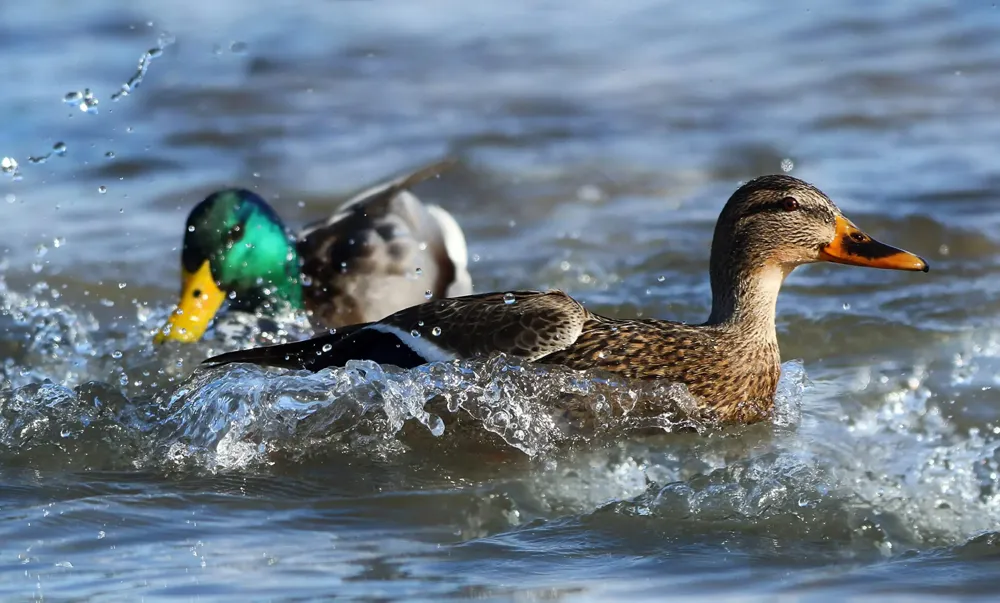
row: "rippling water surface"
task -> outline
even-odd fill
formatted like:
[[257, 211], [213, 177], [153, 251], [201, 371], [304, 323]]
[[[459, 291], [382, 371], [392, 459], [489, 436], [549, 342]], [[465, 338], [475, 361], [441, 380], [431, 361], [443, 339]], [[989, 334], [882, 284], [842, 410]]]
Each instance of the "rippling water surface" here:
[[[0, 596], [6, 599], [284, 600], [330, 596], [370, 600], [615, 600], [920, 598], [948, 600], [995, 596], [1000, 549], [1000, 202], [997, 149], [1000, 132], [1000, 10], [988, 2], [692, 3], [661, 0], [554, 2], [133, 2], [43, 0], [29, 7], [0, 4], [0, 168], [2, 283], [0, 292]], [[382, 177], [445, 155], [460, 157], [458, 169], [416, 191], [449, 207], [467, 231], [477, 290], [561, 287], [604, 314], [701, 320], [708, 312], [707, 258], [714, 219], [738, 181], [785, 168], [825, 190], [863, 229], [929, 259], [930, 274], [904, 274], [827, 265], [802, 268], [787, 281], [779, 303], [778, 330], [785, 365], [774, 423], [721, 431], [664, 414], [636, 424], [626, 411], [647, 396], [686, 404], [683, 391], [494, 360], [403, 371], [362, 363], [313, 375], [237, 367], [190, 373], [201, 358], [258, 337], [233, 323], [200, 345], [153, 350], [149, 335], [166, 315], [178, 288], [178, 249], [187, 210], [212, 188], [235, 183], [260, 190], [292, 225], [327, 214], [348, 194]], [[590, 423], [566, 426], [547, 409], [568, 395], [588, 405]]]

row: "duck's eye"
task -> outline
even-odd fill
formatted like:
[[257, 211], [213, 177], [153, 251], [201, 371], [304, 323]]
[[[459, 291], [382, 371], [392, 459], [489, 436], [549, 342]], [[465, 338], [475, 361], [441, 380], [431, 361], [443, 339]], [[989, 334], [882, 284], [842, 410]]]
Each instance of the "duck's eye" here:
[[781, 202], [781, 206], [784, 211], [794, 211], [799, 209], [799, 203], [797, 199], [793, 197], [784, 197]]
[[865, 243], [870, 239], [866, 235], [860, 232], [855, 231], [850, 233], [849, 238], [855, 242], [860, 243]]

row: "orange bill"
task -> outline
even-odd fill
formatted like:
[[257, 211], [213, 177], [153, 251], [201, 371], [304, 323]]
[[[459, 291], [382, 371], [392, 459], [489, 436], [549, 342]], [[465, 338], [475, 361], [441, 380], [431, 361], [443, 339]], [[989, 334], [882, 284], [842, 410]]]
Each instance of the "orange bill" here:
[[225, 295], [216, 283], [212, 275], [209, 262], [205, 261], [196, 272], [190, 273], [182, 269], [182, 286], [181, 295], [176, 308], [164, 326], [155, 335], [154, 342], [158, 344], [170, 340], [190, 343], [200, 340], [212, 320], [225, 300]]
[[836, 234], [834, 240], [821, 248], [819, 258], [823, 261], [876, 268], [927, 272], [930, 268], [923, 259], [911, 253], [882, 243], [873, 239], [858, 228], [848, 219], [838, 215], [836, 219]]

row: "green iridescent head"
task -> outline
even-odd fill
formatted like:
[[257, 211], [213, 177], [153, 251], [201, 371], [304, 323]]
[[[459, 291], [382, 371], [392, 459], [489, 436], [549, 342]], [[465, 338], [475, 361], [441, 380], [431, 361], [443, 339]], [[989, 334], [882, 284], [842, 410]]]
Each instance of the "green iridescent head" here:
[[212, 319], [228, 298], [230, 307], [238, 310], [271, 314], [284, 307], [301, 309], [303, 305], [299, 273], [299, 263], [295, 245], [275, 211], [255, 193], [242, 189], [228, 189], [211, 194], [193, 209], [188, 218], [183, 242], [181, 295], [175, 311], [156, 338], [158, 343], [167, 339], [188, 342], [197, 341], [202, 337]]

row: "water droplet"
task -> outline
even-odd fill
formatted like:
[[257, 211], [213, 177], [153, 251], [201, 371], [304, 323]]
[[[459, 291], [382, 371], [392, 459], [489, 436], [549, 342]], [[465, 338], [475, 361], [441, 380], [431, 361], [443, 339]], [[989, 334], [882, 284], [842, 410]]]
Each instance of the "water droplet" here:
[[472, 257], [472, 261], [475, 262], [479, 262], [481, 258], [480, 258], [479, 254], [473, 254]]
[[419, 338], [421, 336], [420, 332], [416, 329], [412, 329], [410, 333], [412, 337], [417, 338]]
[[300, 282], [302, 286], [307, 287], [311, 286], [313, 281], [312, 282], [312, 278], [307, 275], [303, 274], [300, 279]]
[[127, 283], [125, 282], [119, 282], [118, 284], [118, 288], [121, 289], [123, 289], [127, 287]]
[[939, 246], [939, 252], [942, 256], [946, 256], [950, 254], [950, 249], [948, 245], [944, 244], [943, 244]]
[[506, 305], [512, 305], [516, 303], [516, 299], [514, 293], [509, 292], [504, 294], [503, 300]]
[[115, 153], [112, 151], [107, 151], [104, 155], [106, 158], [111, 159], [115, 157]]
[[104, 194], [108, 191], [107, 190], [106, 186], [102, 185], [98, 187], [98, 191], [100, 194]]
[[441, 328], [437, 326], [436, 326], [432, 328], [431, 334], [434, 336], [440, 336], [442, 332]]
[[111, 355], [113, 359], [120, 359], [123, 357], [123, 353], [119, 350], [114, 350]]
[[120, 385], [124, 386], [128, 385], [129, 381], [129, 379], [127, 375], [123, 374], [120, 378], [119, 381]]
[[426, 290], [424, 294], [425, 299], [430, 299], [434, 296], [433, 295], [432, 291], [428, 290]]
[[81, 96], [78, 100], [78, 106], [81, 111], [87, 113], [95, 114], [98, 112], [96, 107], [99, 103], [98, 99], [95, 98], [92, 92], [89, 88], [85, 88]]
[[425, 251], [427, 248], [427, 244], [428, 243], [421, 241], [418, 246], [419, 250], [421, 251]]
[[783, 172], [787, 173], [792, 171], [794, 168], [794, 164], [792, 160], [788, 158], [783, 158], [780, 163], [780, 166]]
[[415, 269], [415, 273], [418, 277], [422, 275], [423, 273], [422, 268], [418, 267]]
[[580, 187], [577, 191], [577, 197], [582, 201], [594, 203], [600, 201], [604, 196], [603, 191], [595, 185], [591, 184], [587, 184]]
[[187, 227], [187, 231], [190, 232], [195, 232], [196, 227], [194, 225], [190, 225]]
[[36, 245], [36, 257], [41, 258], [45, 256], [48, 252], [48, 248], [43, 244]]
[[41, 272], [43, 268], [43, 264], [40, 262], [33, 262], [30, 267], [32, 272], [36, 274], [40, 273]]
[[67, 145], [63, 142], [57, 142], [53, 147], [53, 152], [57, 155], [62, 156], [66, 154], [67, 150]]
[[6, 194], [5, 199], [8, 204], [14, 204], [16, 201], [16, 197], [13, 193], [10, 193]]
[[568, 261], [563, 260], [565, 261], [560, 262], [560, 270], [565, 271], [563, 272], [569, 271], [571, 267], [571, 263]]
[[66, 438], [71, 436], [72, 432], [69, 428], [63, 427], [60, 432], [61, 437]]
[[82, 93], [78, 91], [72, 91], [64, 95], [63, 101], [68, 104], [77, 105], [83, 97]]
[[3, 157], [0, 161], [0, 169], [3, 173], [8, 174], [17, 174], [18, 164], [16, 160], [10, 157]]
[[846, 302], [842, 304], [842, 306], [844, 310], [848, 310], [851, 308], [851, 304]]
[[657, 281], [663, 283], [661, 282], [665, 282], [666, 279], [664, 275], [661, 275], [657, 277]]
[[98, 532], [98, 534], [97, 538], [99, 539], [103, 539], [107, 536], [106, 535], [105, 531], [102, 530]]
[[332, 350], [333, 345], [328, 343], [323, 345], [321, 349], [323, 353], [330, 352], [328, 351]]
[[247, 43], [239, 41], [234, 41], [230, 46], [230, 51], [234, 53], [239, 54], [246, 52], [248, 47]]

